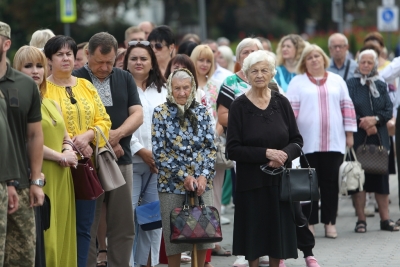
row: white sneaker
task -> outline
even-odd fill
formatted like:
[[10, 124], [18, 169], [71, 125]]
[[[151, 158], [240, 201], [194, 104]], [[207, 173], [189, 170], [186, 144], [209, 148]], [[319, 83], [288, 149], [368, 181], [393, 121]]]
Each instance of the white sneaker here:
[[221, 225], [225, 225], [230, 224], [230, 219], [227, 218], [223, 216], [222, 217], [221, 215], [220, 220]]
[[223, 204], [221, 207], [221, 213], [222, 215], [225, 214], [226, 208], [225, 204], [224, 206]]
[[269, 256], [263, 256], [259, 258], [259, 266], [265, 266], [265, 267], [269, 266]]
[[248, 261], [245, 258], [245, 256], [237, 256], [237, 258], [233, 264], [232, 266], [235, 267], [248, 267], [249, 265]]

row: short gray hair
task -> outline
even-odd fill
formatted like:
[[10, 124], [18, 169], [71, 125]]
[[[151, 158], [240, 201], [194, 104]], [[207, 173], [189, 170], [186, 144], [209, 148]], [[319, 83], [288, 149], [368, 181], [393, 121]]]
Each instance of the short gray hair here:
[[116, 55], [118, 48], [118, 43], [114, 36], [106, 32], [100, 32], [95, 34], [90, 38], [88, 46], [88, 50], [91, 56], [92, 55], [93, 55], [95, 51], [99, 46], [100, 48], [100, 53], [103, 55], [109, 54], [113, 49]]
[[183, 71], [177, 71], [172, 78], [172, 79], [176, 78], [180, 80], [186, 79], [190, 78], [188, 79], [192, 80], [192, 78], [187, 72]]
[[244, 59], [242, 70], [244, 74], [248, 77], [248, 70], [255, 64], [261, 62], [267, 62], [270, 69], [274, 77], [276, 73], [275, 62], [275, 58], [271, 52], [263, 50], [259, 50], [252, 53]]
[[237, 45], [236, 52], [236, 57], [238, 62], [240, 58], [240, 54], [242, 50], [246, 47], [253, 46], [251, 45], [255, 45], [260, 49], [258, 50], [263, 50], [263, 47], [261, 43], [258, 39], [254, 38], [245, 38]]
[[363, 55], [372, 55], [374, 59], [375, 65], [376, 67], [378, 64], [378, 56], [376, 52], [372, 49], [367, 49], [359, 53], [358, 57], [358, 61], [359, 63]]

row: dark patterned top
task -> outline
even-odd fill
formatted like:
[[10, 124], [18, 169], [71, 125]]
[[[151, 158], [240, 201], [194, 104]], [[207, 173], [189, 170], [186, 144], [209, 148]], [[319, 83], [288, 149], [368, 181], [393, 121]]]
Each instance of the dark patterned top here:
[[198, 122], [196, 135], [187, 117], [182, 128], [179, 123], [176, 106], [165, 103], [154, 108], [152, 131], [152, 138], [153, 152], [156, 164], [159, 171], [158, 186], [158, 191], [161, 192], [179, 194], [185, 194], [184, 179], [188, 176], [192, 176], [196, 178], [203, 175], [207, 180], [206, 192], [212, 188], [212, 181], [214, 177], [216, 156], [216, 148], [214, 144], [214, 130], [211, 121], [211, 115], [205, 106], [198, 104], [193, 107], [193, 113], [197, 115]]
[[[368, 116], [379, 116], [379, 123], [377, 126], [378, 132], [385, 148], [389, 150], [389, 137], [386, 124], [392, 117], [393, 105], [388, 94], [386, 84], [379, 80], [375, 81], [376, 86], [380, 94], [379, 98], [374, 98], [370, 93], [369, 87], [367, 84], [363, 86], [360, 82], [360, 78], [351, 78], [346, 81], [348, 87], [350, 98], [352, 99], [356, 112], [357, 126], [360, 122], [360, 118]], [[362, 128], [358, 127], [358, 131], [354, 135], [354, 147], [355, 149], [364, 142], [367, 133]], [[374, 135], [367, 138], [367, 144], [379, 144], [378, 136]]]

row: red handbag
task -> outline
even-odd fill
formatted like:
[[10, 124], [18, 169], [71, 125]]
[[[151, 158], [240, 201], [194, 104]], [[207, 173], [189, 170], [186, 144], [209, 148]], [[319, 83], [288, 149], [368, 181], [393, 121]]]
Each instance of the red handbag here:
[[97, 175], [96, 170], [90, 158], [85, 158], [81, 152], [77, 149], [75, 145], [71, 142], [63, 141], [72, 146], [80, 155], [81, 159], [79, 159], [76, 168], [70, 167], [73, 179], [75, 195], [75, 199], [80, 200], [94, 200], [104, 193], [104, 191], [101, 185]]
[[190, 243], [194, 244], [199, 243], [213, 243], [222, 241], [222, 234], [219, 213], [215, 207], [205, 205], [201, 196], [198, 197], [199, 202], [199, 206], [189, 205], [188, 199], [188, 195], [192, 193], [191, 198], [194, 198], [194, 192], [186, 192], [185, 203], [184, 201], [183, 207], [178, 207], [173, 209], [170, 214], [170, 224], [171, 228], [170, 243]]

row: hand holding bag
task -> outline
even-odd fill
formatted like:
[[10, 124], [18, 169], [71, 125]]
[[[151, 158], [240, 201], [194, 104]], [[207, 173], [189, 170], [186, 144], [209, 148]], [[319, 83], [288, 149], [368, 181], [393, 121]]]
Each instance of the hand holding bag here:
[[379, 146], [372, 144], [366, 144], [368, 136], [366, 136], [363, 145], [360, 145], [356, 150], [356, 155], [364, 170], [366, 174], [386, 175], [388, 174], [389, 162], [389, 155], [388, 151], [382, 144], [381, 139], [379, 133], [377, 134], [379, 141]]
[[[344, 195], [348, 195], [348, 191], [352, 190], [356, 190], [363, 191], [363, 185], [365, 181], [365, 175], [360, 162], [358, 161], [353, 148], [346, 147], [346, 152], [344, 156], [344, 161], [341, 165], [339, 169], [339, 186], [340, 194]], [[346, 157], [347, 155], [350, 161], [346, 161]], [[353, 161], [351, 156], [353, 156]]]
[[[194, 192], [190, 192], [186, 191], [185, 200], [182, 207], [177, 207], [172, 210], [170, 214], [170, 224], [171, 228], [170, 241], [172, 243], [190, 243], [194, 244], [201, 243], [213, 243], [222, 241], [222, 234], [219, 213], [215, 207], [205, 205], [201, 196], [198, 197], [199, 205], [197, 206], [194, 205]], [[191, 193], [192, 205], [190, 205], [188, 201], [189, 195]]]
[[[96, 139], [95, 158], [98, 176], [104, 190], [109, 191], [113, 190], [127, 183], [124, 178], [117, 163], [117, 158], [112, 148], [101, 129], [97, 126], [95, 126], [96, 130]], [[103, 148], [99, 148], [99, 142], [100, 136], [105, 140], [106, 144]]]
[[142, 230], [147, 231], [161, 228], [162, 224], [160, 204], [159, 200], [148, 203], [141, 205], [142, 199], [144, 194], [146, 190], [152, 175], [151, 173], [139, 197], [138, 204], [135, 210], [135, 217]]
[[100, 195], [104, 193], [104, 191], [99, 181], [96, 171], [90, 158], [85, 158], [83, 155], [72, 142], [64, 141], [64, 143], [70, 145], [76, 151], [80, 154], [81, 159], [79, 159], [76, 168], [70, 167], [73, 179], [75, 195], [75, 199], [82, 200], [93, 200], [97, 199]]

